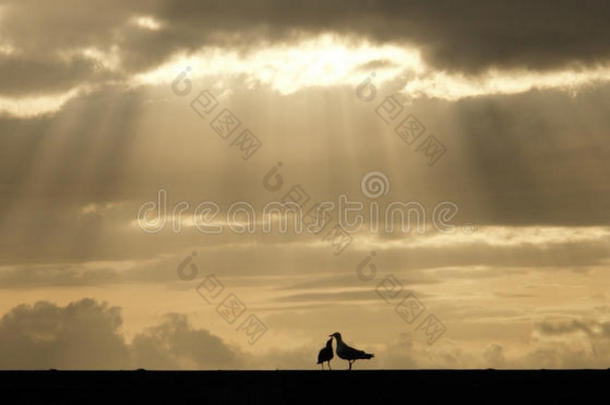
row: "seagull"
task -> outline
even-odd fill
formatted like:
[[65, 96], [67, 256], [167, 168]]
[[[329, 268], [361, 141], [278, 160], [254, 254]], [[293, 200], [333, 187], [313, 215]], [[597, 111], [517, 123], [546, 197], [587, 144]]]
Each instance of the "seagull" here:
[[331, 371], [330, 360], [333, 358], [332, 337], [326, 342], [326, 344], [325, 348], [321, 349], [318, 355], [318, 360], [317, 364], [321, 364], [323, 369], [324, 362], [328, 362], [328, 367]]
[[359, 359], [369, 359], [375, 356], [374, 354], [370, 354], [360, 350], [351, 347], [344, 343], [342, 339], [340, 332], [336, 332], [328, 336], [336, 338], [337, 347], [336, 345], [336, 352], [339, 358], [349, 361], [349, 370], [353, 369], [352, 368], [352, 363]]

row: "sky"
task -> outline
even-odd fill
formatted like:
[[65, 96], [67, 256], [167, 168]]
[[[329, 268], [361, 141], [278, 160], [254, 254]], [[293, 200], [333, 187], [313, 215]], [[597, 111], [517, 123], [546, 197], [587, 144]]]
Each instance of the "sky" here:
[[[340, 332], [345, 342], [376, 357], [355, 362], [356, 369], [498, 368], [606, 368], [610, 366], [610, 161], [610, 28], [606, 22], [610, 7], [606, 1], [364, 1], [219, 1], [213, 0], [0, 1], [0, 369], [315, 369], [318, 352], [333, 332]], [[335, 357], [332, 368], [346, 368], [348, 363]], [[334, 205], [331, 211], [319, 211], [324, 202]], [[296, 206], [302, 215], [295, 215], [284, 209]]]

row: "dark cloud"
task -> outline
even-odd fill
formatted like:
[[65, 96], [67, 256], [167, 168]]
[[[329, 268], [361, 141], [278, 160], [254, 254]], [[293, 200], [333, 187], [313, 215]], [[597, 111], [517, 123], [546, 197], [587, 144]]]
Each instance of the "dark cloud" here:
[[38, 302], [34, 306], [22, 305], [16, 307], [2, 317], [0, 321], [0, 369], [46, 369], [51, 368], [74, 369], [120, 369], [129, 367], [129, 350], [119, 331], [122, 321], [119, 308], [100, 304], [88, 298], [71, 304], [61, 308], [49, 302]]
[[381, 298], [376, 294], [374, 290], [366, 290], [364, 291], [347, 291], [329, 292], [307, 293], [295, 294], [277, 298], [276, 300], [280, 302], [297, 302], [301, 301], [308, 302], [310, 301], [314, 302], [321, 301], [331, 302], [352, 301], [372, 301], [381, 300]]
[[505, 368], [507, 364], [504, 354], [504, 350], [502, 346], [497, 344], [490, 344], [485, 350], [483, 354], [484, 359], [488, 366], [494, 368]]
[[150, 328], [143, 333], [137, 335], [134, 339], [131, 348], [134, 358], [134, 363], [139, 367], [150, 369], [179, 369], [183, 368], [206, 369], [233, 369], [242, 367], [242, 360], [239, 353], [234, 349], [229, 347], [219, 338], [205, 330], [192, 328], [186, 316], [181, 314], [168, 314], [160, 325]]
[[89, 299], [83, 299], [63, 307], [42, 300], [32, 306], [23, 304], [12, 309], [0, 319], [0, 369], [131, 369], [138, 368], [161, 369], [197, 369], [236, 368], [241, 365], [241, 358], [238, 352], [224, 344], [221, 339], [202, 329], [193, 329], [184, 315], [168, 314], [162, 323], [137, 335], [131, 344], [126, 343], [121, 331], [122, 319], [119, 308]]
[[610, 357], [609, 345], [610, 339], [610, 322], [585, 316], [577, 319], [543, 319], [534, 325], [533, 335], [537, 345], [523, 359], [526, 363], [535, 364], [539, 367], [558, 368], [607, 368]]
[[[250, 201], [259, 211], [267, 201], [280, 198], [293, 184], [301, 184], [314, 200], [336, 200], [339, 194], [346, 193], [350, 200], [366, 202], [359, 187], [362, 175], [375, 167], [388, 173], [392, 191], [386, 200], [419, 201], [426, 207], [428, 222], [436, 202], [450, 200], [459, 204], [457, 223], [473, 222], [479, 225], [606, 226], [609, 218], [610, 192], [606, 185], [610, 152], [603, 137], [610, 121], [603, 106], [609, 104], [610, 86], [589, 90], [574, 96], [554, 91], [532, 91], [522, 95], [480, 97], [454, 102], [421, 99], [408, 108], [451, 147], [447, 157], [430, 170], [376, 115], [373, 106], [363, 106], [350, 88], [310, 89], [286, 96], [263, 92], [255, 94], [235, 80], [235, 94], [224, 101], [266, 143], [260, 155], [243, 165], [239, 155], [180, 99], [152, 103], [146, 101], [168, 97], [169, 89], [122, 91], [118, 87], [76, 98], [55, 116], [32, 119], [0, 118], [0, 244], [2, 264], [41, 264], [105, 260], [139, 260], [204, 247], [217, 249], [205, 254], [207, 266], [222, 274], [241, 275], [333, 271], [332, 248], [305, 246], [318, 240], [311, 235], [245, 234], [204, 235], [189, 227], [179, 235], [172, 232], [170, 220], [160, 234], [150, 235], [128, 224], [135, 220], [139, 204], [155, 200], [158, 189], [168, 190], [168, 209], [182, 199], [191, 203], [184, 216], [190, 219], [198, 202], [214, 200], [226, 210], [235, 200]], [[377, 262], [386, 272], [448, 266], [597, 266], [608, 257], [608, 238], [543, 245], [489, 246], [481, 241], [454, 246], [417, 246], [415, 235], [381, 234], [377, 242], [405, 239], [405, 248], [389, 249]], [[282, 191], [271, 194], [261, 185], [264, 174], [281, 158], [286, 185]], [[165, 280], [173, 263], [163, 263], [153, 272], [142, 271], [138, 279]], [[352, 259], [350, 273], [362, 259], [360, 253]], [[264, 104], [271, 115], [261, 114], [257, 104]], [[97, 209], [86, 213], [81, 210], [92, 203]], [[203, 88], [211, 82], [196, 83]]]
[[141, 12], [146, 13], [151, 2], [136, 1], [127, 3], [118, 1], [93, 1], [85, 5], [73, 0], [63, 0], [54, 4], [43, 4], [32, 1], [8, 1], [2, 1], [0, 13], [2, 39], [15, 50], [0, 59], [1, 95], [25, 95], [65, 91], [80, 84], [101, 82], [107, 79], [118, 77], [118, 72], [111, 72], [91, 58], [85, 57], [82, 51], [94, 49], [109, 54], [119, 46], [124, 35], [121, 31], [129, 26], [130, 19]]
[[578, 332], [582, 332], [589, 336], [610, 339], [610, 322], [605, 322], [595, 321], [588, 319], [580, 320], [576, 319], [570, 320], [545, 320], [537, 323], [535, 327], [538, 332], [544, 335], [551, 336], [556, 336], [565, 335]]
[[[343, 276], [323, 277], [316, 277], [310, 276], [307, 281], [297, 283], [284, 287], [280, 288], [280, 290], [303, 290], [325, 288], [350, 287], [360, 287], [365, 283], [359, 279], [355, 270], [352, 274]], [[439, 282], [439, 280], [420, 273], [414, 274], [411, 272], [407, 275], [401, 276], [401, 282], [407, 285], [420, 284], [431, 284]], [[383, 275], [377, 275], [380, 280]]]
[[97, 269], [88, 269], [73, 265], [55, 266], [52, 265], [48, 266], [26, 266], [7, 269], [0, 272], [0, 289], [7, 288], [11, 289], [16, 288], [48, 287], [69, 286], [102, 285], [120, 281], [121, 279], [119, 275], [115, 270], [107, 268]]
[[44, 95], [65, 91], [85, 82], [90, 84], [101, 83], [107, 80], [120, 78], [119, 74], [107, 71], [92, 59], [76, 56], [66, 59], [54, 57], [35, 59], [28, 59], [17, 56], [0, 57], [0, 96], [23, 96]]
[[55, 63], [44, 61], [36, 61], [5, 57], [0, 59], [0, 83], [2, 87], [2, 95], [40, 93], [50, 93], [68, 88], [81, 81], [85, 78], [88, 71], [93, 69], [92, 63], [84, 60], [77, 60], [72, 63], [64, 63], [57, 61]]
[[511, 298], [515, 299], [526, 298], [532, 298], [536, 295], [528, 294], [510, 293], [496, 292], [495, 295], [500, 298]]
[[[411, 44], [422, 49], [425, 60], [441, 69], [458, 70], [472, 73], [491, 67], [513, 68], [552, 69], [568, 65], [577, 66], [607, 63], [610, 56], [609, 33], [605, 17], [608, 13], [608, 3], [602, 0], [593, 0], [577, 3], [568, 0], [533, 2], [522, 0], [509, 3], [482, 0], [470, 1], [466, 6], [448, 1], [370, 1], [366, 0], [299, 1], [287, 3], [280, 0], [266, 0], [255, 4], [242, 0], [222, 2], [216, 0], [175, 2], [166, 0], [122, 2], [117, 0], [81, 3], [73, 0], [64, 0], [47, 5], [32, 1], [5, 1], [2, 10], [2, 35], [18, 51], [0, 66], [8, 74], [1, 77], [18, 79], [1, 88], [3, 93], [66, 89], [78, 83], [95, 80], [99, 75], [88, 61], [66, 64], [57, 59], [57, 55], [75, 50], [94, 49], [121, 57], [121, 73], [133, 73], [157, 66], [178, 51], [192, 52], [205, 44], [244, 50], [272, 42], [289, 42], [321, 33], [332, 32], [346, 35], [352, 38], [384, 43]], [[135, 17], [151, 16], [162, 24], [159, 30], [149, 30], [133, 24]], [[40, 69], [47, 69], [47, 75], [40, 74]]]
[[[183, 199], [193, 202], [211, 200], [227, 205], [241, 198], [262, 207], [264, 202], [280, 197], [262, 189], [262, 176], [281, 158], [284, 162], [283, 174], [288, 184], [300, 183], [313, 198], [336, 201], [338, 195], [345, 192], [352, 200], [361, 200], [360, 177], [374, 166], [386, 170], [392, 184], [392, 199], [423, 202], [429, 218], [435, 203], [448, 200], [458, 203], [461, 221], [485, 224], [595, 225], [608, 223], [610, 195], [602, 180], [610, 174], [606, 163], [610, 157], [603, 135], [610, 122], [604, 106], [609, 103], [610, 87], [600, 86], [573, 97], [558, 91], [532, 91], [521, 95], [481, 97], [454, 102], [421, 99], [407, 109], [448, 145], [450, 152], [433, 170], [420, 170], [426, 161], [404, 145], [370, 108], [366, 108], [354, 95], [353, 89], [309, 90], [285, 97], [270, 93], [254, 94], [235, 81], [235, 95], [225, 102], [268, 146], [248, 167], [232, 164], [240, 160], [191, 109], [174, 99], [161, 103], [146, 103], [150, 98], [167, 96], [168, 91], [150, 94], [142, 90], [126, 92], [116, 88], [73, 100], [57, 116], [32, 120], [0, 119], [0, 209], [22, 198], [35, 198], [50, 204], [83, 203], [124, 200], [141, 201], [154, 199], [159, 188], [166, 188], [173, 202]], [[271, 120], [252, 106], [263, 103], [273, 114]], [[41, 182], [40, 187], [27, 187], [26, 179]], [[341, 135], [349, 130], [349, 146]], [[380, 166], [379, 157], [391, 162]], [[290, 145], [282, 140], [290, 133]], [[54, 158], [54, 165], [41, 165]], [[196, 83], [203, 88], [211, 82]], [[344, 117], [334, 121], [327, 117]]]
[[608, 14], [608, 4], [602, 0], [587, 1], [581, 4], [576, 4], [568, 0], [531, 3], [525, 0], [509, 3], [482, 0], [459, 4], [449, 1], [398, 1], [390, 0], [374, 2], [366, 0], [352, 1], [338, 0], [313, 2], [301, 1], [287, 3], [280, 0], [268, 0], [254, 4], [246, 1], [220, 2], [211, 0], [203, 3], [198, 1], [164, 3], [154, 15], [168, 24], [168, 30], [160, 34], [149, 34], [156, 37], [161, 49], [166, 49], [174, 43], [193, 47], [198, 41], [227, 39], [237, 44], [243, 43], [245, 36], [257, 32], [260, 39], [282, 41], [307, 33], [336, 32], [382, 42], [411, 43], [423, 49], [425, 58], [437, 67], [473, 71], [492, 66], [510, 67], [549, 68], [576, 62], [593, 64], [606, 61], [610, 55], [610, 48], [606, 39], [609, 33], [604, 16]]
[[[280, 240], [275, 242], [252, 243], [251, 239], [234, 235], [220, 236], [215, 241], [193, 230], [186, 234], [175, 234], [170, 231], [161, 236], [142, 234], [137, 230], [127, 233], [118, 233], [109, 227], [84, 257], [73, 254], [75, 243], [70, 237], [63, 241], [46, 240], [45, 245], [37, 244], [35, 257], [28, 257], [29, 248], [18, 248], [4, 259], [6, 265], [0, 269], [0, 288], [19, 288], [124, 284], [166, 284], [178, 288], [194, 288], [196, 281], [186, 285], [177, 275], [177, 266], [194, 251], [198, 254], [192, 261], [198, 271], [198, 280], [208, 274], [236, 278], [235, 285], [264, 286], [276, 289], [278, 293], [336, 288], [364, 287], [365, 283], [358, 278], [357, 268], [370, 252], [359, 250], [346, 252], [343, 261], [338, 262], [329, 246], [310, 246], [308, 238]], [[410, 247], [408, 238], [404, 244], [378, 253], [372, 262], [377, 268], [375, 283], [391, 274], [398, 278], [404, 286], [421, 286], [455, 282], [461, 280], [483, 280], [511, 275], [546, 274], [561, 270], [581, 273], [583, 268], [603, 267], [608, 257], [608, 242], [604, 240], [546, 244], [529, 244], [510, 246], [490, 246], [483, 242], [464, 243], [444, 246]], [[108, 260], [103, 266], [90, 262]], [[258, 277], [254, 282], [250, 277]]]

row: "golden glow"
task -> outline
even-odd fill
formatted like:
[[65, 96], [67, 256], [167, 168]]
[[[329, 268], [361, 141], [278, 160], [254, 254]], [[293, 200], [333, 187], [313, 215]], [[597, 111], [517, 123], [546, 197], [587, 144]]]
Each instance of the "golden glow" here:
[[[374, 73], [372, 83], [377, 87], [399, 83], [402, 77], [410, 77], [404, 87], [391, 89], [396, 93], [409, 98], [429, 97], [455, 101], [462, 98], [498, 94], [514, 94], [536, 89], [558, 89], [574, 94], [584, 87], [597, 83], [610, 81], [610, 68], [602, 67], [579, 70], [567, 70], [547, 72], [536, 72], [520, 70], [491, 70], [479, 76], [472, 76], [435, 70], [422, 61], [419, 50], [391, 45], [378, 46], [365, 41], [355, 44], [340, 36], [327, 34], [291, 45], [269, 45], [244, 54], [216, 47], [205, 47], [190, 55], [182, 54], [176, 55], [168, 62], [150, 71], [134, 75], [128, 82], [137, 86], [169, 84], [186, 68], [190, 67], [189, 79], [220, 78], [215, 82], [223, 90], [230, 91], [226, 83], [229, 78], [243, 78], [250, 88], [265, 84], [284, 96], [310, 87], [355, 86]], [[76, 93], [74, 89], [59, 95], [21, 98], [0, 98], [0, 111], [22, 117], [55, 112]], [[118, 48], [114, 45], [109, 52], [94, 48], [63, 51], [60, 55], [67, 60], [77, 54], [91, 59], [101, 69], [117, 72], [121, 66]], [[141, 28], [154, 30], [161, 29], [160, 23], [149, 17], [138, 17], [133, 21]], [[10, 54], [18, 51], [9, 44], [1, 44], [0, 53]]]
[[568, 70], [541, 73], [521, 70], [506, 71], [492, 70], [478, 77], [468, 77], [458, 74], [449, 74], [445, 72], [429, 72], [412, 80], [400, 92], [411, 97], [423, 96], [454, 101], [467, 97], [480, 96], [495, 94], [515, 94], [525, 92], [534, 89], [560, 89], [574, 94], [584, 87], [599, 82], [605, 82], [610, 80], [610, 68], [598, 68], [578, 71]]
[[[395, 46], [374, 46], [367, 42], [351, 45], [346, 40], [336, 36], [327, 34], [292, 45], [276, 45], [259, 49], [242, 56], [235, 51], [227, 51], [220, 48], [207, 47], [190, 56], [178, 55], [171, 61], [152, 71], [138, 75], [133, 80], [138, 84], [153, 84], [170, 83], [186, 66], [191, 67], [192, 78], [222, 75], [224, 77], [246, 75], [249, 85], [253, 86], [258, 83], [267, 85], [282, 94], [290, 94], [308, 87], [346, 85], [357, 85], [365, 75], [375, 72], [376, 78], [381, 83], [392, 79], [405, 70], [423, 73], [423, 66], [418, 50], [406, 49]], [[381, 68], [362, 68], [368, 63], [378, 61], [388, 62]]]
[[161, 29], [162, 28], [162, 24], [157, 20], [150, 16], [140, 16], [140, 17], [133, 18], [132, 23], [136, 25], [140, 28], [149, 30], [153, 31], [157, 31]]
[[453, 101], [467, 97], [495, 94], [514, 94], [536, 89], [549, 89], [554, 88], [574, 93], [585, 86], [610, 80], [610, 68], [602, 67], [579, 70], [565, 70], [546, 72], [536, 72], [521, 70], [490, 70], [479, 76], [468, 76], [436, 70], [422, 62], [419, 50], [391, 45], [378, 46], [362, 41], [356, 45], [349, 45], [347, 39], [327, 34], [291, 45], [276, 45], [260, 48], [244, 55], [214, 47], [206, 47], [191, 55], [177, 55], [169, 62], [153, 70], [134, 77], [134, 82], [141, 85], [170, 83], [186, 66], [191, 68], [191, 78], [245, 76], [249, 85], [253, 87], [258, 83], [267, 85], [282, 94], [290, 94], [305, 88], [348, 85], [355, 86], [371, 74], [375, 73], [373, 84], [379, 87], [406, 75], [410, 78], [404, 87], [396, 90], [410, 98], [424, 97], [438, 98]]
[[38, 96], [18, 97], [0, 97], [0, 112], [7, 113], [10, 115], [22, 118], [32, 117], [44, 114], [50, 114], [59, 111], [66, 102], [78, 95], [80, 91], [77, 87], [66, 92], [58, 94]]
[[377, 249], [413, 248], [424, 247], [444, 247], [473, 244], [479, 244], [491, 246], [504, 247], [531, 245], [540, 245], [545, 246], [556, 244], [599, 241], [610, 236], [610, 228], [601, 226], [581, 227], [537, 226], [482, 226], [473, 231], [465, 231], [457, 227], [451, 232], [443, 233], [427, 233], [420, 236], [414, 232], [396, 240], [382, 240], [370, 235], [364, 235], [360, 237], [363, 244], [368, 245], [372, 244]]

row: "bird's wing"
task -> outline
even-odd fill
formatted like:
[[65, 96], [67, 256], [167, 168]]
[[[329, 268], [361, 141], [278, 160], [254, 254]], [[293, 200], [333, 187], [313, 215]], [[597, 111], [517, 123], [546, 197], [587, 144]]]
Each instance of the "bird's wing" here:
[[322, 360], [324, 357], [324, 355], [325, 349], [321, 349], [318, 355], [318, 363], [322, 362]]
[[346, 357], [350, 359], [368, 359], [372, 357], [372, 355], [365, 352], [364, 351], [353, 348], [347, 345], [344, 345], [342, 354]]

